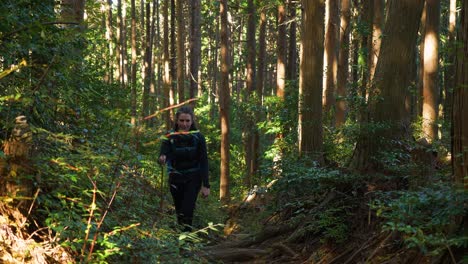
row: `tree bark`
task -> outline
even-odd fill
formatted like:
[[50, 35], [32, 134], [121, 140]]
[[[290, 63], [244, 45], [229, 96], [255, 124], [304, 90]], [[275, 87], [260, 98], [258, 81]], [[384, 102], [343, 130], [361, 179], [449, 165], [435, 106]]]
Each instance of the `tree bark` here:
[[419, 24], [424, 3], [424, 0], [391, 0], [389, 4], [388, 17], [385, 26], [380, 57], [377, 64], [371, 97], [377, 99], [370, 102], [370, 124], [385, 127], [371, 132], [360, 131], [363, 133], [359, 139], [354, 153], [352, 167], [359, 170], [373, 169], [380, 170], [384, 167], [378, 155], [383, 151], [403, 151], [399, 142], [410, 137], [409, 115], [405, 107], [405, 100], [411, 80], [410, 72], [415, 59], [414, 52]]
[[446, 64], [444, 76], [444, 87], [445, 95], [443, 103], [443, 107], [444, 119], [446, 123], [450, 122], [452, 117], [453, 99], [454, 79], [455, 73], [455, 54], [456, 44], [455, 39], [456, 31], [455, 33], [456, 21], [456, 0], [450, 0], [449, 12], [448, 29], [448, 33], [447, 42], [448, 48], [445, 60]]
[[422, 130], [427, 141], [430, 143], [437, 138], [438, 129], [437, 125], [438, 107], [438, 98], [439, 94], [438, 87], [438, 70], [439, 58], [438, 54], [439, 50], [438, 46], [439, 37], [440, 5], [440, 1], [436, 0], [426, 0], [426, 13], [424, 41], [424, 53], [423, 82], [423, 100], [422, 123]]
[[373, 9], [372, 32], [372, 44], [369, 55], [369, 81], [372, 82], [379, 56], [380, 52], [381, 45], [382, 39], [382, 34], [384, 22], [384, 14], [385, 0], [375, 0], [373, 4]]
[[131, 124], [134, 125], [136, 124], [137, 112], [137, 47], [136, 40], [137, 36], [136, 34], [137, 30], [136, 25], [136, 5], [135, 0], [131, 0]]
[[106, 40], [108, 43], [108, 47], [109, 57], [106, 62], [107, 66], [106, 76], [105, 79], [109, 84], [113, 83], [114, 75], [113, 70], [114, 72], [114, 62], [113, 57], [114, 59], [113, 41], [112, 16], [112, 0], [107, 0], [105, 7], [106, 11], [106, 20], [105, 25], [106, 23]]
[[200, 0], [190, 0], [191, 8], [191, 15], [192, 21], [191, 25], [190, 60], [190, 98], [194, 98], [200, 94], [201, 86], [201, 81], [199, 71], [200, 64], [201, 58], [201, 36], [200, 19], [201, 13]]
[[184, 46], [185, 40], [185, 25], [184, 21], [183, 8], [184, 0], [177, 0], [176, 5], [177, 27], [177, 68], [176, 66], [177, 74], [177, 79], [178, 103], [185, 101], [184, 73], [185, 65], [185, 50]]
[[458, 42], [463, 44], [457, 48], [455, 83], [454, 95], [453, 114], [452, 123], [453, 121], [453, 162], [455, 183], [461, 186], [466, 190], [468, 189], [468, 122], [466, 122], [466, 113], [468, 113], [468, 44], [468, 0], [463, 0], [460, 15], [461, 16], [460, 27], [458, 34]]
[[[172, 79], [171, 81], [170, 68], [171, 62], [170, 64], [169, 41], [169, 18], [168, 14], [169, 8], [170, 3], [166, 0], [163, 5], [163, 20], [164, 18], [163, 27], [163, 59], [164, 63], [163, 68], [163, 98], [162, 102], [164, 108], [168, 107], [170, 102], [170, 94]], [[166, 128], [168, 131], [171, 127], [171, 122], [170, 115], [169, 111], [165, 111], [163, 119], [164, 119]]]
[[340, 46], [338, 60], [337, 85], [336, 117], [335, 122], [336, 127], [339, 127], [345, 123], [346, 117], [346, 94], [347, 86], [349, 78], [349, 61], [348, 63], [350, 52], [349, 53], [350, 39], [350, 14], [351, 16], [350, 7], [351, 0], [341, 0], [341, 12], [340, 35]]
[[324, 0], [308, 1], [310, 0], [303, 0], [303, 20], [302, 51], [300, 57], [299, 92], [299, 116], [298, 120], [299, 152], [300, 156], [307, 156], [319, 163], [323, 163], [323, 142], [322, 119], [323, 60], [324, 44]]
[[[296, 42], [297, 35], [296, 10], [296, 4], [293, 0], [289, 0], [289, 18], [290, 22], [289, 27], [289, 34], [288, 55], [287, 57], [288, 59], [286, 71], [286, 77], [288, 81], [295, 83], [297, 80], [297, 66], [298, 62], [297, 49], [297, 40]], [[287, 92], [285, 97], [289, 97], [289, 92]]]
[[[246, 62], [247, 73], [246, 77], [247, 101], [251, 104], [256, 104], [257, 96], [252, 96], [256, 89], [256, 53], [255, 30], [255, 22], [256, 16], [254, 2], [253, 0], [248, 0], [247, 9], [248, 18], [247, 27], [247, 58]], [[256, 136], [256, 117], [254, 112], [252, 118], [248, 118], [246, 127], [245, 128], [245, 139], [244, 144], [246, 164], [246, 174], [244, 182], [247, 187], [251, 187], [252, 179], [256, 172], [258, 155], [255, 146]]]
[[282, 2], [278, 7], [278, 15], [277, 22], [278, 26], [277, 43], [277, 65], [276, 88], [276, 95], [284, 100], [285, 95], [285, 91], [286, 83], [285, 85], [286, 75], [286, 27], [285, 22], [286, 18], [286, 14], [284, 6]]
[[220, 100], [219, 104], [220, 112], [221, 140], [220, 159], [221, 157], [220, 172], [220, 199], [222, 203], [227, 204], [230, 200], [230, 192], [229, 188], [230, 176], [230, 172], [229, 168], [230, 164], [230, 141], [229, 134], [230, 130], [229, 117], [230, 107], [229, 70], [230, 66], [229, 59], [229, 49], [228, 26], [228, 9], [227, 0], [220, 0], [220, 16], [221, 22], [220, 39], [221, 79], [219, 93]]
[[335, 98], [335, 94], [337, 82], [337, 77], [339, 38], [339, 1], [331, 0], [326, 0], [326, 12], [325, 16], [326, 24], [325, 29], [324, 64], [324, 76], [323, 107], [327, 122], [329, 120], [333, 126], [335, 122], [334, 111], [336, 101]]

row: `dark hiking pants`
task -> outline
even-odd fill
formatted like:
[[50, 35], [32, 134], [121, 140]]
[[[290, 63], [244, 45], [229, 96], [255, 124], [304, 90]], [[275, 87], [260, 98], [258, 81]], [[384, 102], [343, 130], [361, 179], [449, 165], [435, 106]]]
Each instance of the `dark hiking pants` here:
[[190, 180], [183, 183], [170, 183], [170, 191], [172, 195], [175, 207], [177, 218], [178, 223], [184, 227], [184, 231], [190, 231], [191, 229], [194, 211], [198, 194], [200, 190], [201, 186], [201, 182], [199, 181]]

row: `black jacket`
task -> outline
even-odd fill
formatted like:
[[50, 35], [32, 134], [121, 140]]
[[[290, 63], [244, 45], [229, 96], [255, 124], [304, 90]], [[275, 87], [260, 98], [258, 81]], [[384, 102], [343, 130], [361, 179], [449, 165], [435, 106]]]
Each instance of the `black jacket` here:
[[209, 188], [208, 167], [208, 161], [205, 137], [197, 130], [193, 131], [185, 132], [171, 132], [161, 137], [162, 141], [160, 155], [166, 155], [166, 161], [169, 175], [169, 181], [174, 182], [180, 182], [192, 180], [198, 180], [202, 182], [203, 186]]

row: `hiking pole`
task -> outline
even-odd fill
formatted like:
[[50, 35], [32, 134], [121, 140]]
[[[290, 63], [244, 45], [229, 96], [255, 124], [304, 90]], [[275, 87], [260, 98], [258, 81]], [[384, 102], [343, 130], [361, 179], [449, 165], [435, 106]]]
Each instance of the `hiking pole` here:
[[160, 192], [160, 210], [161, 214], [163, 212], [164, 200], [164, 165], [162, 164], [160, 164], [161, 174]]

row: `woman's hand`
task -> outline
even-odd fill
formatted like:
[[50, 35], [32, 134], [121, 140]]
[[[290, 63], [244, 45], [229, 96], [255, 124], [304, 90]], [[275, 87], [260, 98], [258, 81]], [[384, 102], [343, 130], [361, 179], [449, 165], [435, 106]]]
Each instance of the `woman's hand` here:
[[210, 193], [210, 189], [206, 187], [203, 186], [201, 189], [201, 194], [203, 198], [204, 198], [208, 197]]
[[159, 159], [158, 159], [160, 164], [164, 165], [166, 162], [166, 155], [160, 155]]

